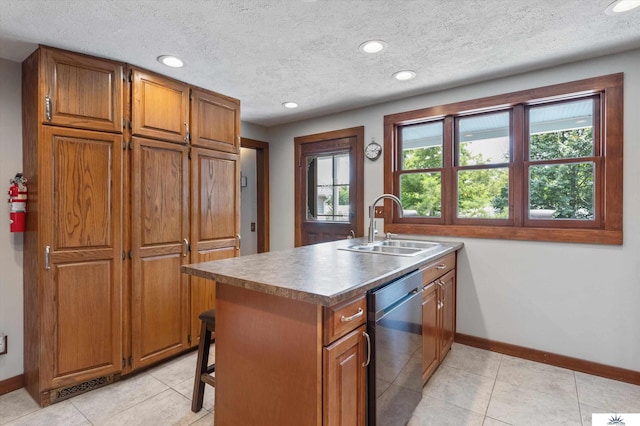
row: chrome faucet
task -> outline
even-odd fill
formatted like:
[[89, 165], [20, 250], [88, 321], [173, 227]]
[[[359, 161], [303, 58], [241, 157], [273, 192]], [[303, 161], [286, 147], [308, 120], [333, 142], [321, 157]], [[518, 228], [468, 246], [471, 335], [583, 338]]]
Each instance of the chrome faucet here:
[[398, 206], [400, 210], [399, 213], [399, 217], [403, 217], [403, 207], [400, 199], [396, 196], [392, 194], [382, 194], [375, 199], [373, 203], [369, 207], [369, 215], [370, 219], [368, 239], [368, 243], [373, 243], [375, 239], [375, 234], [377, 231], [375, 228], [375, 207], [378, 202], [383, 199], [388, 198], [394, 201]]

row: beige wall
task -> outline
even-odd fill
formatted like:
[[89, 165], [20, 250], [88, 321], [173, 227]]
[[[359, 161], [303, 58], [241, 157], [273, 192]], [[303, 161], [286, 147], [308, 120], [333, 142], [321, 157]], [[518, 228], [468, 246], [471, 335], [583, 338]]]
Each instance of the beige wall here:
[[21, 374], [23, 370], [23, 295], [22, 272], [23, 234], [9, 233], [7, 194], [10, 179], [22, 169], [21, 93], [21, 64], [0, 58], [0, 193], [4, 195], [0, 200], [0, 259], [0, 332], [4, 332], [8, 337], [8, 353], [0, 356], [0, 381]]
[[[273, 250], [293, 246], [294, 234], [294, 137], [304, 135], [365, 125], [365, 144], [373, 137], [379, 142], [383, 142], [383, 119], [384, 115], [619, 72], [625, 72], [624, 151], [624, 245], [620, 246], [491, 240], [459, 238], [466, 245], [460, 256], [458, 306], [458, 332], [629, 369], [640, 371], [640, 262], [640, 169], [637, 165], [640, 161], [640, 50], [629, 52], [537, 71], [410, 98], [301, 122], [270, 128], [268, 133], [271, 157], [271, 246]], [[383, 190], [382, 159], [375, 162], [365, 161], [365, 207]]]

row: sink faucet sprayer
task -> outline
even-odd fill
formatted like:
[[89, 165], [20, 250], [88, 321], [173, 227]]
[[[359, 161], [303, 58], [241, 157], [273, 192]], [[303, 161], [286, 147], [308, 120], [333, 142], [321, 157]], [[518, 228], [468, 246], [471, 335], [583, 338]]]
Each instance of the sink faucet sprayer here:
[[383, 199], [388, 198], [394, 201], [398, 206], [400, 210], [399, 213], [399, 217], [403, 217], [403, 207], [400, 199], [396, 196], [392, 194], [382, 194], [375, 199], [373, 203], [369, 207], [369, 215], [370, 219], [368, 239], [368, 243], [373, 243], [375, 239], [375, 234], [377, 231], [375, 228], [375, 207], [378, 202]]

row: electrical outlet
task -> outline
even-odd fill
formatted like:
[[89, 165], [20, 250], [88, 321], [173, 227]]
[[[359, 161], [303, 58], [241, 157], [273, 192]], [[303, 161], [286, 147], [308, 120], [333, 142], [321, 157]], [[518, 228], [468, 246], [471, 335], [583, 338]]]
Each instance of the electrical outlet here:
[[376, 206], [374, 212], [374, 217], [377, 218], [384, 218], [384, 207], [382, 206]]
[[6, 354], [7, 352], [7, 337], [4, 333], [0, 333], [0, 355]]

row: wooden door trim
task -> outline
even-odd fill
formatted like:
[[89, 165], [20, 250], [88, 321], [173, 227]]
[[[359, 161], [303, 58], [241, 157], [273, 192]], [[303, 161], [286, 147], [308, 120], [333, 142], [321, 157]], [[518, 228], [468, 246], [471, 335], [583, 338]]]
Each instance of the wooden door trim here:
[[248, 148], [256, 150], [257, 180], [257, 223], [258, 227], [257, 240], [257, 249], [258, 253], [268, 252], [270, 249], [270, 219], [269, 214], [270, 210], [269, 199], [269, 143], [242, 137], [241, 140], [241, 147]]
[[295, 186], [294, 210], [295, 226], [294, 232], [296, 248], [302, 244], [302, 226], [303, 218], [300, 213], [305, 211], [304, 205], [305, 200], [301, 193], [302, 179], [301, 168], [299, 162], [301, 155], [302, 145], [312, 143], [327, 141], [336, 139], [356, 137], [356, 148], [354, 153], [356, 157], [356, 175], [358, 178], [355, 186], [357, 211], [356, 216], [356, 236], [362, 236], [364, 233], [364, 126], [350, 128], [296, 137], [294, 139], [294, 152]]

